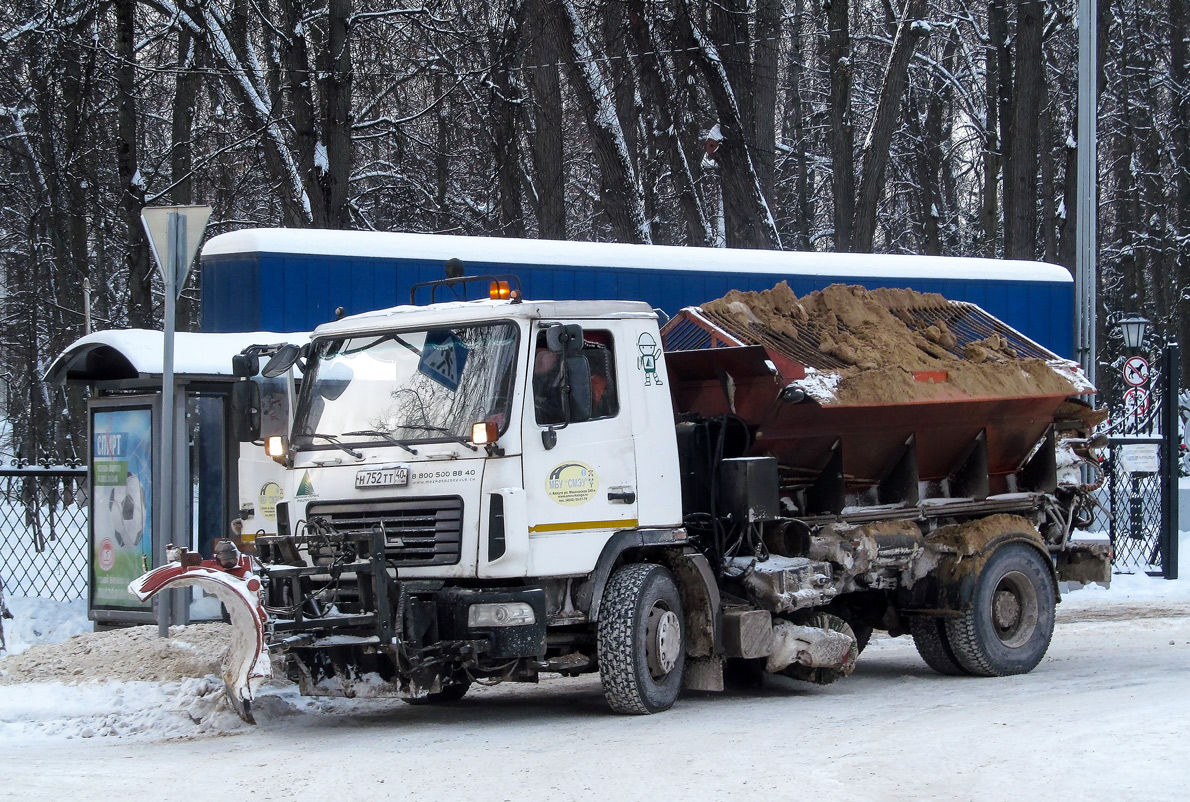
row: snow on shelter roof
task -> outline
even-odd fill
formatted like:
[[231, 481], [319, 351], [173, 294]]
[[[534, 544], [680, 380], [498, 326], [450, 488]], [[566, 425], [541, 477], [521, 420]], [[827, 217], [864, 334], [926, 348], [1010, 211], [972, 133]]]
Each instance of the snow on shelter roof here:
[[806, 252], [582, 242], [429, 234], [273, 228], [234, 231], [211, 238], [202, 249], [203, 258], [251, 253], [266, 253], [444, 261], [453, 257], [469, 262], [503, 265], [574, 266], [752, 273], [780, 275], [807, 274], [837, 277], [992, 279], [996, 280], [1074, 282], [1069, 271], [1060, 266], [1039, 262], [962, 257]]
[[[47, 371], [44, 380], [53, 383], [125, 380], [163, 374], [164, 348], [164, 333], [156, 330], [128, 329], [95, 332], [76, 340], [55, 359]], [[230, 376], [232, 357], [248, 346], [292, 342], [300, 344], [309, 340], [306, 333], [288, 334], [269, 332], [224, 333], [220, 334], [179, 332], [174, 335], [174, 373], [179, 376]]]

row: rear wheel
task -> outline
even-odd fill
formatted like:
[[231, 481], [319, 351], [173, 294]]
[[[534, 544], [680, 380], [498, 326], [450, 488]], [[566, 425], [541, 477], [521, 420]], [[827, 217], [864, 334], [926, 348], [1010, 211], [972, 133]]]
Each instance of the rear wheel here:
[[946, 620], [946, 634], [957, 661], [969, 673], [980, 676], [1001, 676], [1028, 673], [1041, 661], [1047, 651], [1053, 632], [1056, 594], [1049, 567], [1036, 549], [1021, 543], [1012, 543], [995, 550], [978, 576], [972, 604], [960, 617]]
[[913, 616], [910, 623], [911, 633], [916, 647], [920, 655], [929, 667], [940, 674], [951, 676], [960, 676], [968, 674], [956, 657], [947, 637], [945, 619], [925, 616]]
[[597, 631], [598, 660], [605, 697], [614, 712], [630, 714], [649, 714], [663, 711], [672, 706], [681, 689], [685, 661], [684, 622], [680, 597], [672, 575], [663, 567], [650, 564], [635, 564], [618, 569], [610, 579], [603, 595]]

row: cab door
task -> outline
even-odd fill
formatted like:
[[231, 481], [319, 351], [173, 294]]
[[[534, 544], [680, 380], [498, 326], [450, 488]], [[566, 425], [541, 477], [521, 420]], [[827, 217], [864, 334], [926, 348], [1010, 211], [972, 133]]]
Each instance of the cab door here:
[[[606, 541], [617, 531], [638, 527], [636, 460], [631, 420], [621, 377], [627, 375], [624, 362], [629, 344], [618, 342], [614, 321], [586, 322], [561, 320], [558, 325], [582, 324], [582, 346], [562, 354], [548, 349], [544, 328], [534, 330], [531, 361], [532, 391], [526, 401], [523, 429], [523, 469], [529, 528], [529, 576], [580, 574], [591, 572]], [[572, 386], [589, 386], [589, 399], [582, 392], [568, 404], [570, 420], [564, 420], [559, 385], [559, 362], [566, 357]]]

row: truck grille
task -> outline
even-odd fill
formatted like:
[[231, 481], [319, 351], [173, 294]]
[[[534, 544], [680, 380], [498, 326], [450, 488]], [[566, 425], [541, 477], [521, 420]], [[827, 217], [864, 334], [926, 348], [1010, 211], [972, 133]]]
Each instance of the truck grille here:
[[321, 518], [346, 540], [361, 542], [361, 556], [367, 554], [373, 531], [378, 527], [383, 531], [386, 544], [385, 551], [387, 559], [396, 566], [419, 566], [453, 564], [459, 562], [462, 528], [463, 504], [461, 496], [420, 498], [382, 503], [334, 503], [310, 504], [307, 511], [307, 520]]

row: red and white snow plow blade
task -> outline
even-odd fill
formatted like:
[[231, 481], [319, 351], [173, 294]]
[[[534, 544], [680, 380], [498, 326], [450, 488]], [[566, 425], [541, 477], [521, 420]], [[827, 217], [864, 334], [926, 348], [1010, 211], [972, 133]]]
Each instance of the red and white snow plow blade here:
[[251, 710], [251, 703], [262, 682], [272, 674], [266, 643], [266, 626], [268, 617], [258, 597], [262, 582], [251, 571], [250, 559], [239, 554], [233, 568], [225, 568], [215, 560], [200, 560], [198, 555], [182, 550], [170, 550], [178, 552], [179, 559], [151, 571], [132, 581], [128, 586], [129, 592], [142, 601], [147, 601], [163, 589], [187, 586], [196, 586], [212, 593], [223, 603], [230, 616], [232, 631], [230, 648], [221, 669], [228, 700], [239, 716], [248, 723], [255, 723]]

